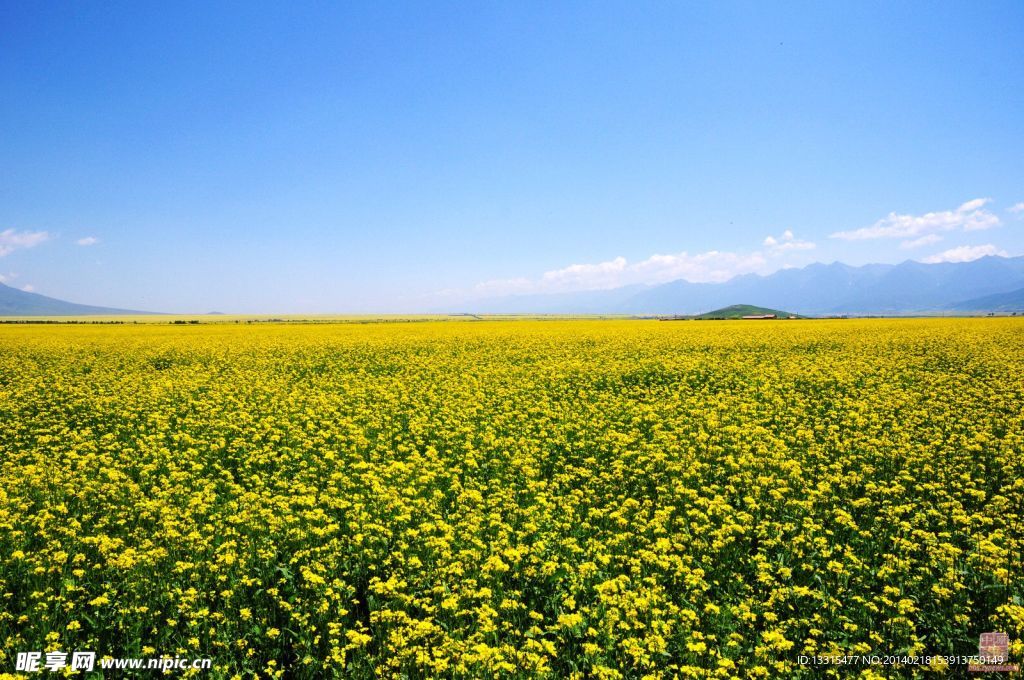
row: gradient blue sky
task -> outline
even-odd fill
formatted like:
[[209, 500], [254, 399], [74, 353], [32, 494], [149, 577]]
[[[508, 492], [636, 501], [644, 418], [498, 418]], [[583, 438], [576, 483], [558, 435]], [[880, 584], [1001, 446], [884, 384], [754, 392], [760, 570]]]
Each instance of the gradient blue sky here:
[[484, 295], [581, 289], [682, 278], [709, 280], [819, 261], [882, 262], [970, 258], [984, 253], [1024, 254], [1024, 119], [1024, 2], [1011, 2], [407, 3], [51, 3], [2, 0], [0, 9], [0, 276], [7, 284], [78, 302], [175, 312], [321, 312], [414, 311]]

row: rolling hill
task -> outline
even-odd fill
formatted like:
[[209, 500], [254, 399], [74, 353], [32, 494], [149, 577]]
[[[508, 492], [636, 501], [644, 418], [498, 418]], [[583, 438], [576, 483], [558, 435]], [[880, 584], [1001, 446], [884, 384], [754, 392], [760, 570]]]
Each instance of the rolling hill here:
[[797, 316], [788, 312], [751, 305], [743, 304], [730, 305], [730, 306], [697, 315], [693, 318], [701, 320], [720, 319], [741, 319], [746, 316], [766, 316], [771, 315], [781, 319]]

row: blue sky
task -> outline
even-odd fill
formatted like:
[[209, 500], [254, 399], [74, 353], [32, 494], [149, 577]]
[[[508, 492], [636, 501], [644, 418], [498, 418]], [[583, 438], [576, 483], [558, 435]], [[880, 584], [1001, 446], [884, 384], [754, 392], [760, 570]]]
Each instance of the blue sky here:
[[416, 311], [485, 295], [573, 290], [684, 278], [708, 281], [817, 261], [858, 263], [970, 258], [985, 253], [1024, 255], [1024, 2], [596, 3], [31, 3], [0, 1], [0, 276], [6, 284], [78, 302], [173, 312], [323, 312]]

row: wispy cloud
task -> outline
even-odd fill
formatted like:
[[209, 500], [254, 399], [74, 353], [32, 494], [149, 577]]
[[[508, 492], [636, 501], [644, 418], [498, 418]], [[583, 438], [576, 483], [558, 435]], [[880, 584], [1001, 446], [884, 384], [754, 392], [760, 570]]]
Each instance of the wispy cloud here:
[[1008, 255], [1006, 251], [1002, 250], [991, 244], [968, 246], [962, 246], [956, 247], [926, 258], [920, 261], [927, 263], [939, 263], [948, 262], [952, 263], [961, 262], [968, 262], [985, 256], [996, 255], [1004, 257]]
[[654, 255], [634, 266], [643, 283], [662, 283], [673, 280], [682, 279], [693, 282], [721, 282], [736, 276], [761, 270], [767, 263], [765, 256], [759, 252], [745, 254], [712, 250], [704, 253], [690, 255], [685, 251], [676, 255]]
[[849, 231], [842, 231], [831, 234], [832, 238], [848, 240], [861, 240], [887, 238], [897, 238], [912, 239], [928, 234], [957, 230], [972, 231], [988, 229], [1000, 225], [999, 217], [984, 207], [992, 200], [988, 198], [978, 198], [964, 203], [955, 209], [915, 215], [891, 213], [871, 226]]
[[593, 264], [573, 264], [561, 269], [546, 272], [542, 275], [540, 283], [542, 287], [556, 289], [581, 289], [588, 288], [592, 289], [616, 287], [620, 284], [629, 267], [627, 260], [620, 256], [610, 261]]
[[769, 262], [763, 253], [757, 252], [743, 254], [713, 250], [701, 253], [655, 254], [642, 261], [632, 262], [621, 256], [607, 261], [596, 263], [575, 264], [543, 273], [539, 279], [518, 278], [491, 280], [474, 286], [473, 295], [537, 294], [607, 289], [636, 284], [658, 284], [680, 279], [696, 282], [720, 282], [742, 274], [762, 271]]
[[1010, 213], [1019, 215], [1024, 213], [1024, 202], [1018, 202], [1006, 210]]
[[779, 254], [787, 251], [815, 249], [815, 243], [795, 238], [792, 230], [786, 229], [780, 237], [775, 237], [770, 235], [765, 238], [763, 242], [763, 246], [769, 249], [772, 254]]
[[35, 287], [31, 284], [24, 284], [21, 288], [22, 291], [27, 292], [33, 292], [35, 291]]
[[[473, 292], [480, 295], [502, 295], [532, 292], [535, 287], [534, 282], [526, 278], [520, 278], [495, 279], [479, 283], [474, 287]], [[457, 289], [447, 289], [437, 294], [444, 296], [460, 296], [464, 294], [464, 291]]]
[[16, 250], [21, 249], [31, 248], [44, 242], [50, 238], [49, 234], [44, 231], [19, 231], [12, 229], [8, 229], [0, 232], [0, 257], [5, 256]]
[[763, 243], [763, 249], [747, 253], [713, 250], [699, 253], [681, 252], [673, 254], [655, 254], [643, 260], [632, 262], [621, 256], [599, 263], [579, 263], [545, 272], [537, 279], [519, 277], [486, 281], [475, 286], [471, 292], [472, 296], [552, 293], [607, 289], [636, 284], [655, 285], [681, 279], [691, 282], [722, 282], [742, 274], [763, 273], [785, 266], [784, 256], [794, 251], [806, 251], [814, 248], [816, 244], [796, 238], [790, 229], [778, 237], [768, 236]]
[[899, 246], [904, 249], [910, 249], [932, 244], [942, 241], [943, 237], [937, 234], [928, 234], [912, 240], [905, 240]]
[[100, 241], [97, 237], [93, 236], [88, 236], [78, 239], [76, 242], [77, 245], [82, 246], [91, 246], [96, 244]]

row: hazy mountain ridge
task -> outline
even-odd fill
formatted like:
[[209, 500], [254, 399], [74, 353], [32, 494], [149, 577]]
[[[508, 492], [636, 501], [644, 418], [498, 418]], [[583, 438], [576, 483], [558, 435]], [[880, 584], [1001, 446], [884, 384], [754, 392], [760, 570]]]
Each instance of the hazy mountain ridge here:
[[[618, 288], [567, 293], [507, 296], [448, 306], [434, 311], [471, 313], [693, 315], [742, 302], [765, 308], [788, 310], [795, 314], [815, 316], [847, 314], [886, 315], [953, 312], [1024, 311], [1024, 256], [1012, 257], [987, 256], [970, 262], [926, 264], [909, 260], [899, 264], [870, 264], [856, 267], [836, 262], [782, 270], [766, 276], [747, 274], [722, 283], [693, 283], [681, 280], [654, 286], [633, 285]], [[72, 303], [0, 284], [0, 316], [72, 316], [141, 314], [145, 312]]]
[[146, 312], [79, 304], [65, 301], [35, 293], [19, 290], [0, 283], [0, 316], [66, 316], [150, 314]]
[[1024, 310], [1024, 287], [1010, 292], [994, 294], [961, 302], [953, 307], [958, 310], [969, 311], [1019, 311]]
[[[1011, 258], [988, 256], [970, 262], [926, 264], [910, 260], [897, 264], [872, 264], [852, 266], [837, 262], [829, 264], [815, 263], [802, 268], [785, 269], [766, 276], [751, 274], [739, 276], [722, 283], [693, 283], [681, 280], [651, 287], [633, 286], [626, 288], [545, 295], [511, 296], [477, 301], [449, 311], [470, 311], [479, 313], [680, 314], [697, 314], [741, 301], [763, 307], [788, 310], [800, 315], [937, 313], [959, 311], [986, 311], [986, 307], [976, 306], [988, 296], [1006, 294], [1024, 288], [1024, 256]], [[1014, 305], [1012, 299], [1000, 300], [999, 305]], [[963, 307], [966, 300], [975, 306]], [[1009, 309], [996, 305], [992, 310]]]

